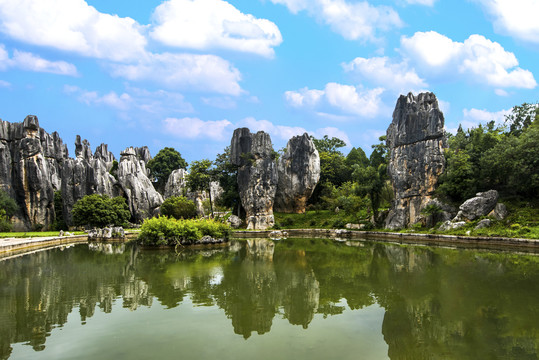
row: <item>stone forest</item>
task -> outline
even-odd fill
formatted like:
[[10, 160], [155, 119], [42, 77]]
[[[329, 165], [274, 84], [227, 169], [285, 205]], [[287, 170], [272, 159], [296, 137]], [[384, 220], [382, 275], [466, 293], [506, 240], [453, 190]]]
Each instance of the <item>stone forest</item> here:
[[[507, 217], [507, 207], [498, 201], [498, 190], [507, 191], [499, 179], [491, 175], [491, 188], [477, 185], [475, 178], [458, 172], [478, 169], [462, 169], [455, 166], [464, 149], [450, 148], [444, 126], [444, 117], [434, 93], [422, 93], [416, 96], [410, 93], [399, 97], [386, 135], [368, 160], [362, 150], [354, 148], [345, 159], [353, 164], [348, 166], [348, 178], [356, 178], [358, 189], [370, 199], [370, 203], [351, 197], [353, 206], [326, 201], [326, 208], [337, 211], [363, 207], [364, 219], [359, 219], [359, 227], [378, 227], [392, 230], [410, 228], [418, 224], [447, 230], [456, 229], [474, 220], [488, 216], [496, 221]], [[135, 148], [129, 147], [121, 152], [119, 162], [103, 143], [92, 152], [89, 142], [78, 136], [75, 141], [75, 158], [69, 156], [67, 146], [57, 132], [50, 134], [40, 126], [37, 116], [29, 115], [20, 123], [0, 122], [0, 188], [17, 202], [18, 209], [11, 218], [14, 230], [52, 229], [60, 213], [66, 226], [73, 226], [72, 212], [74, 204], [87, 195], [96, 194], [125, 198], [130, 214], [130, 223], [139, 224], [145, 219], [158, 216], [164, 200], [172, 196], [185, 195], [195, 203], [198, 215], [206, 215], [202, 204], [209, 198], [215, 201], [229, 190], [215, 177], [206, 188], [194, 189], [188, 186], [188, 173], [185, 168], [172, 169], [160, 184], [147, 166], [152, 159], [148, 147]], [[236, 226], [241, 222], [246, 229], [261, 230], [287, 225], [276, 224], [274, 213], [305, 213], [308, 208], [319, 208], [323, 198], [342, 198], [338, 186], [344, 187], [341, 174], [333, 175], [341, 170], [331, 158], [337, 151], [335, 146], [328, 151], [328, 144], [339, 139], [315, 139], [306, 134], [293, 137], [280, 153], [274, 150], [269, 134], [262, 132], [252, 133], [246, 128], [235, 129], [224, 161], [234, 179], [227, 185], [235, 190], [236, 211], [243, 219], [233, 218]], [[532, 134], [538, 124], [536, 119], [532, 125], [517, 122], [513, 125], [521, 131]], [[466, 134], [460, 129], [458, 135], [450, 135], [454, 144], [475, 137], [473, 132]], [[532, 183], [526, 188], [528, 194], [537, 195], [537, 167], [532, 172]], [[481, 136], [488, 137], [501, 132], [487, 125]], [[452, 186], [464, 186], [470, 184], [468, 191], [446, 191]], [[380, 196], [385, 190], [386, 211], [382, 207]], [[479, 227], [488, 227], [491, 221], [486, 217]], [[361, 169], [362, 162], [368, 166]]]

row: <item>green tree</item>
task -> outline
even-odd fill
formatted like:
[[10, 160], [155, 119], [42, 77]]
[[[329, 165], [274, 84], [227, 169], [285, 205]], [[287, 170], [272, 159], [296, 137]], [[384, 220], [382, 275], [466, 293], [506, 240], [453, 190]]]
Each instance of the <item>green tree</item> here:
[[335, 137], [329, 138], [327, 134], [321, 139], [317, 139], [311, 136], [311, 140], [312, 140], [317, 150], [320, 152], [335, 153], [340, 152], [338, 149], [346, 146], [346, 143], [340, 139]]
[[55, 230], [68, 230], [68, 227], [64, 219], [63, 212], [63, 201], [61, 191], [57, 191], [55, 192], [54, 193], [54, 202], [55, 216], [55, 220], [52, 227]]
[[10, 197], [6, 191], [0, 190], [0, 209], [4, 210], [5, 211], [5, 215], [9, 219], [17, 212], [19, 208], [15, 200]]
[[238, 167], [230, 162], [230, 147], [226, 147], [223, 153], [217, 155], [214, 162], [215, 168], [214, 167], [215, 180], [218, 181], [223, 191], [223, 193], [219, 199], [218, 204], [227, 208], [231, 208], [233, 212], [239, 214], [241, 205], [237, 180], [237, 175]]
[[166, 199], [161, 206], [161, 214], [165, 216], [172, 217], [176, 219], [185, 219], [192, 218], [196, 217], [196, 207], [193, 201], [188, 199], [183, 196], [173, 196]]
[[524, 103], [521, 105], [514, 106], [510, 114], [505, 116], [505, 123], [509, 125], [509, 133], [512, 135], [518, 136], [535, 121], [539, 119], [539, 103], [532, 104]]
[[173, 148], [165, 147], [159, 151], [155, 157], [148, 162], [147, 167], [150, 171], [150, 175], [153, 179], [155, 188], [162, 193], [164, 192], [164, 188], [169, 177], [172, 172], [177, 169], [187, 169], [188, 163], [183, 158], [180, 153]]
[[88, 195], [77, 201], [73, 207], [73, 219], [74, 225], [81, 226], [88, 226], [103, 227], [109, 225], [121, 225], [127, 221], [131, 215], [124, 197], [119, 197], [111, 198], [106, 195], [92, 194], [94, 195]]
[[210, 210], [213, 218], [213, 206], [211, 194], [210, 184], [215, 176], [215, 172], [212, 168], [212, 163], [209, 159], [204, 159], [199, 161], [193, 161], [190, 166], [190, 171], [187, 177], [187, 184], [191, 191], [208, 191], [210, 203]]

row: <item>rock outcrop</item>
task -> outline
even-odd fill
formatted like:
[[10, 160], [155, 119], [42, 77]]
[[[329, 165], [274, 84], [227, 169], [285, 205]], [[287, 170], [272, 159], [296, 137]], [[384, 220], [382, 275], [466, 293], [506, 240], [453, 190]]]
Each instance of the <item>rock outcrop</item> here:
[[477, 193], [476, 196], [467, 200], [459, 207], [459, 211], [455, 217], [454, 221], [470, 220], [471, 221], [483, 216], [485, 216], [495, 209], [499, 196], [498, 192], [495, 190], [490, 190], [486, 192]]
[[278, 175], [278, 183], [275, 200], [274, 210], [279, 212], [294, 213], [305, 213], [306, 204], [313, 192], [320, 178], [320, 160], [318, 152], [313, 142], [307, 133], [300, 136], [295, 136], [288, 141], [286, 151], [279, 159], [277, 163]]
[[417, 223], [421, 218], [421, 211], [432, 198], [433, 193], [436, 188], [439, 176], [444, 172], [444, 158], [443, 151], [446, 146], [446, 139], [444, 133], [444, 114], [440, 111], [436, 97], [433, 93], [422, 93], [417, 96], [410, 93], [406, 96], [401, 95], [398, 100], [393, 115], [393, 120], [387, 131], [387, 145], [389, 149], [389, 174], [393, 187], [395, 198], [392, 208], [386, 219], [385, 227], [392, 229], [402, 228]]
[[57, 133], [48, 134], [40, 127], [37, 116], [29, 115], [20, 123], [11, 123], [0, 120], [0, 187], [15, 199], [19, 206], [19, 210], [13, 219], [14, 230], [27, 230], [37, 227], [48, 228], [53, 222], [55, 217], [54, 210], [54, 192], [60, 189], [61, 183], [61, 165], [68, 155], [67, 147]]
[[167, 198], [174, 196], [187, 196], [187, 184], [186, 177], [188, 173], [185, 169], [176, 169], [170, 174], [165, 187], [164, 197]]
[[235, 130], [231, 142], [231, 153], [230, 157], [233, 164], [238, 166], [238, 183], [240, 196], [243, 207], [246, 212], [247, 229], [266, 229], [274, 225], [273, 206], [277, 187], [278, 177], [277, 167], [275, 161], [275, 155], [269, 134], [262, 131], [255, 134], [251, 133], [248, 128], [240, 128]]
[[134, 148], [130, 147], [121, 152], [121, 156], [118, 168], [118, 183], [123, 195], [127, 200], [130, 211], [134, 220], [138, 222], [144, 219], [155, 215], [159, 212], [159, 208], [163, 201], [162, 196], [156, 191], [147, 175], [148, 173], [146, 168], [144, 159], [137, 157], [137, 153]]

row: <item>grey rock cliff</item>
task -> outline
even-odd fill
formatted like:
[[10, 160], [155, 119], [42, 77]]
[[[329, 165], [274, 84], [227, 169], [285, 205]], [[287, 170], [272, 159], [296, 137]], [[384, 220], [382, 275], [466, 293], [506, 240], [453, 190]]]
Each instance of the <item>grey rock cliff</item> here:
[[15, 199], [19, 206], [19, 212], [13, 217], [14, 230], [28, 230], [38, 224], [47, 229], [54, 220], [54, 191], [59, 190], [61, 183], [60, 169], [64, 160], [68, 154], [67, 148], [57, 133], [49, 134], [39, 127], [38, 117], [29, 114], [22, 123], [11, 123], [0, 120], [0, 187]]
[[139, 221], [155, 215], [159, 212], [159, 208], [163, 201], [162, 196], [156, 191], [147, 175], [148, 173], [146, 168], [144, 159], [138, 159], [136, 150], [131, 147], [121, 152], [121, 156], [118, 168], [118, 183], [122, 191], [122, 195], [127, 199], [130, 211], [135, 221]]
[[444, 114], [440, 111], [436, 97], [433, 93], [422, 93], [416, 96], [410, 93], [406, 96], [401, 95], [398, 100], [393, 115], [393, 120], [387, 131], [387, 143], [389, 150], [389, 164], [388, 169], [395, 196], [395, 200], [386, 220], [386, 227], [392, 229], [402, 228], [417, 223], [421, 218], [420, 212], [431, 199], [437, 186], [438, 178], [444, 170], [445, 161], [443, 151], [446, 146], [446, 140], [443, 129], [444, 125]]
[[235, 165], [239, 166], [238, 171], [238, 183], [240, 196], [242, 205], [246, 212], [247, 229], [266, 229], [274, 225], [273, 206], [278, 180], [278, 175], [273, 148], [269, 134], [261, 131], [255, 134], [251, 133], [248, 128], [240, 128], [235, 130], [231, 142], [231, 162]]
[[278, 173], [278, 183], [275, 200], [274, 211], [290, 213], [304, 213], [307, 201], [312, 194], [320, 178], [320, 160], [318, 152], [314, 144], [307, 133], [300, 136], [295, 136], [288, 141], [286, 151], [279, 159], [277, 163]]

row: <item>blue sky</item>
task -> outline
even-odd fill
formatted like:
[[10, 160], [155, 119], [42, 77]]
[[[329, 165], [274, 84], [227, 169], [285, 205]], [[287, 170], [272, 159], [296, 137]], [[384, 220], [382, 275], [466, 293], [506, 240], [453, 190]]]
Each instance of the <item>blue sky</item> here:
[[398, 96], [410, 92], [432, 91], [437, 95], [446, 120], [446, 129], [453, 131], [461, 124], [466, 128], [492, 120], [501, 123], [512, 106], [539, 100], [537, 85], [539, 73], [539, 0], [237, 0], [115, 0], [0, 0], [0, 119], [20, 123], [28, 113], [37, 115], [43, 128], [49, 132], [58, 131], [73, 155], [75, 136], [79, 134], [90, 141], [93, 149], [103, 141], [116, 156], [126, 147], [148, 145], [153, 155], [166, 146], [175, 148], [189, 161], [205, 158], [212, 159], [228, 145], [234, 129], [242, 126], [269, 132], [276, 149], [283, 148], [290, 137], [306, 131], [317, 137], [325, 135], [341, 137], [351, 147], [361, 147], [368, 153], [387, 128]]

